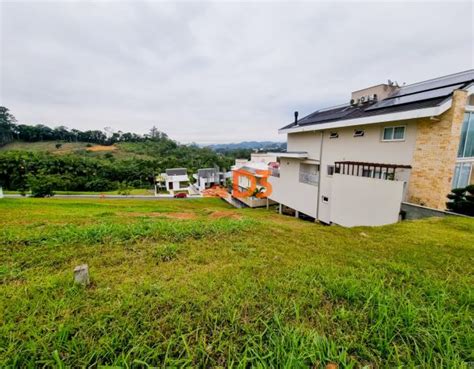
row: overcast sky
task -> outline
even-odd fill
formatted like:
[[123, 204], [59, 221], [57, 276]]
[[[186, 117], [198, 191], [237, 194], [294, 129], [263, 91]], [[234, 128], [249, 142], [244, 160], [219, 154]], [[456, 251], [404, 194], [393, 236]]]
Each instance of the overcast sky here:
[[1, 1], [1, 79], [0, 104], [8, 107], [20, 123], [58, 125], [82, 129], [102, 129], [107, 126], [117, 130], [145, 133], [154, 125], [178, 141], [204, 143], [238, 142], [244, 140], [286, 140], [276, 130], [293, 120], [294, 109], [302, 116], [320, 108], [349, 101], [351, 91], [391, 80], [410, 83], [473, 68], [473, 2], [402, 3], [398, 2], [179, 2], [64, 2], [7, 2]]

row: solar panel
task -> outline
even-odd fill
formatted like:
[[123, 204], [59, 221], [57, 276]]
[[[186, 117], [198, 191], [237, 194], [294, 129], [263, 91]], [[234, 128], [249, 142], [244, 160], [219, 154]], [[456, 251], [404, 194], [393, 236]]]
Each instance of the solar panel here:
[[299, 123], [300, 124], [313, 123], [325, 120], [329, 120], [340, 119], [344, 117], [352, 112], [351, 106], [347, 106], [331, 110], [323, 111], [318, 111], [302, 119]]
[[369, 111], [377, 109], [391, 107], [403, 104], [411, 103], [430, 99], [437, 98], [450, 95], [453, 91], [453, 90], [461, 88], [465, 84], [463, 83], [455, 85], [426, 91], [421, 91], [418, 93], [396, 97], [391, 97], [376, 103], [370, 107], [364, 110]]
[[456, 84], [464, 83], [469, 81], [474, 80], [474, 70], [467, 71], [442, 77], [433, 79], [426, 81], [413, 84], [407, 86], [401, 87], [399, 91], [390, 97], [396, 97], [428, 90]]

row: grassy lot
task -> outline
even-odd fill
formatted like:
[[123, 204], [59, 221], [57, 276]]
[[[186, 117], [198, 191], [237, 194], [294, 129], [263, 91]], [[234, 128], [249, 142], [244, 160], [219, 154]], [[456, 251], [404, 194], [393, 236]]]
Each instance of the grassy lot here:
[[[119, 190], [113, 191], [105, 191], [101, 192], [93, 191], [53, 191], [57, 195], [103, 195], [101, 194], [108, 195], [120, 195]], [[154, 190], [150, 189], [130, 189], [128, 195], [154, 195]], [[3, 194], [21, 194], [21, 192], [17, 191], [5, 190]], [[168, 192], [162, 190], [158, 193], [163, 194], [168, 194]], [[27, 194], [28, 195], [32, 194], [29, 191]]]
[[[217, 199], [141, 201], [133, 200], [63, 200], [49, 199], [0, 199], [0, 367], [82, 367], [107, 365], [121, 367], [216, 367], [323, 368], [329, 363], [337, 363], [339, 368], [420, 367], [468, 368], [473, 361], [473, 290], [474, 220], [463, 218], [429, 219], [376, 228], [353, 228], [327, 227], [282, 216], [266, 210], [232, 209]], [[72, 281], [72, 269], [82, 263], [89, 263], [92, 283], [88, 288], [74, 287]]]

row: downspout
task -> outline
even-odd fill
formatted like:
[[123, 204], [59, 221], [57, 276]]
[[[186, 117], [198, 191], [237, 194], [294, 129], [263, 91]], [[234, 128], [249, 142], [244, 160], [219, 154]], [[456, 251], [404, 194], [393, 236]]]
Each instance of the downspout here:
[[321, 136], [320, 155], [319, 159], [320, 163], [320, 171], [318, 181], [317, 200], [317, 205], [316, 220], [319, 220], [319, 216], [320, 196], [320, 190], [322, 174], [322, 159], [323, 147], [324, 135], [324, 131], [321, 131]]

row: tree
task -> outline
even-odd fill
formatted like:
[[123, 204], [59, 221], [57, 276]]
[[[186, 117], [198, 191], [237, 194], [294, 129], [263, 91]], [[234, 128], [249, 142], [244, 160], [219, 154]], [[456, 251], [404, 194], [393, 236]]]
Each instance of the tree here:
[[8, 108], [0, 106], [0, 147], [12, 141], [14, 137], [16, 120], [14, 116], [10, 113]]
[[447, 208], [452, 211], [457, 213], [472, 216], [474, 216], [474, 185], [470, 185], [464, 188], [452, 189], [450, 194], [446, 195], [451, 201], [446, 203]]
[[45, 197], [54, 196], [54, 190], [57, 186], [57, 182], [58, 182], [56, 177], [51, 175], [42, 175], [38, 176], [28, 175], [28, 184], [30, 188], [31, 192], [31, 196], [36, 197]]

